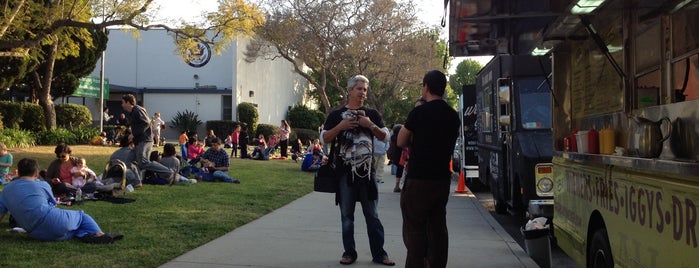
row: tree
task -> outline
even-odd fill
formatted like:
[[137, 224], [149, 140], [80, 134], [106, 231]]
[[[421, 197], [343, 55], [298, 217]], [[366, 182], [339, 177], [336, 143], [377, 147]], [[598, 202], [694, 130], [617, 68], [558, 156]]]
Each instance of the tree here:
[[[246, 49], [246, 60], [252, 62], [261, 57], [265, 59], [283, 58], [291, 63], [295, 71], [315, 87], [317, 97], [326, 113], [344, 98], [346, 82], [349, 77], [356, 74], [366, 75], [372, 82], [368, 104], [382, 112], [385, 100], [399, 97], [399, 91], [408, 88], [416, 88], [426, 70], [439, 68], [440, 61], [435, 58], [437, 36], [434, 31], [421, 27], [417, 22], [414, 5], [410, 1], [399, 3], [393, 0], [331, 0], [323, 1], [301, 0], [285, 0], [267, 5], [269, 15], [266, 23], [257, 30], [257, 36]], [[328, 97], [337, 95], [338, 99], [332, 99]]]
[[[64, 75], [57, 72], [56, 61], [72, 57], [86, 63], [95, 58], [88, 55], [81, 55], [92, 49], [100, 50], [94, 44], [95, 33], [111, 26], [126, 26], [133, 31], [155, 29], [165, 29], [175, 34], [174, 41], [181, 55], [186, 58], [201, 43], [208, 43], [218, 54], [240, 35], [251, 35], [254, 28], [263, 23], [264, 19], [260, 10], [256, 7], [239, 0], [218, 0], [218, 11], [202, 14], [203, 22], [195, 23], [184, 21], [175, 22], [172, 26], [164, 24], [149, 24], [157, 13], [151, 11], [153, 0], [122, 0], [114, 1], [92, 0], [67, 0], [63, 1], [43, 0], [6, 0], [3, 7], [5, 12], [0, 19], [0, 71], [3, 75], [2, 85], [15, 83], [15, 87], [36, 89], [36, 99], [46, 113], [46, 128], [53, 129], [56, 125], [52, 94], [73, 94], [78, 76]], [[8, 65], [17, 63], [30, 65], [21, 65], [14, 67]], [[60, 85], [60, 89], [52, 90], [54, 85]], [[10, 73], [13, 77], [3, 77]]]
[[454, 91], [457, 95], [461, 95], [464, 85], [476, 84], [476, 75], [482, 68], [479, 62], [470, 59], [466, 59], [458, 64], [456, 68], [455, 74], [449, 77], [449, 84]]

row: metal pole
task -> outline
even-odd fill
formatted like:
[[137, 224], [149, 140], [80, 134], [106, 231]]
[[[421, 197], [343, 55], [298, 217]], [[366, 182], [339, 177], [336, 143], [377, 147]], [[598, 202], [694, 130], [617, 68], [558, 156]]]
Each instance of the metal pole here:
[[[99, 130], [101, 134], [104, 130], [104, 97], [104, 73], [105, 51], [101, 51], [100, 68], [100, 84], [99, 97], [100, 101], [99, 104], [100, 126]], [[103, 19], [102, 23], [104, 23], [104, 1], [102, 1], [102, 13]], [[103, 31], [106, 29], [102, 29]]]

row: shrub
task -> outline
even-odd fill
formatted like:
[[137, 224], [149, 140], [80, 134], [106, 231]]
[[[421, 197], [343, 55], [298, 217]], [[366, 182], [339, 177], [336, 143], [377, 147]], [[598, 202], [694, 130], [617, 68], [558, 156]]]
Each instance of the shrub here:
[[74, 104], [70, 103], [62, 104], [55, 105], [56, 119], [56, 123], [58, 127], [69, 128], [75, 127], [79, 128], [91, 125], [92, 121], [91, 113], [87, 107], [83, 105]]
[[74, 133], [64, 128], [55, 128], [57, 129], [43, 131], [38, 134], [36, 140], [37, 144], [42, 145], [55, 145], [61, 142], [68, 144], [76, 144], [77, 139]]
[[99, 136], [100, 132], [99, 133], [99, 129], [92, 127], [82, 127], [78, 128], [72, 128], [68, 130], [73, 133], [75, 137], [75, 143], [73, 144], [91, 144], [92, 141], [94, 137]]
[[238, 105], [237, 108], [238, 121], [245, 124], [250, 133], [252, 133], [256, 130], [259, 117], [257, 109], [252, 103], [243, 102]]
[[325, 119], [325, 114], [317, 110], [310, 110], [305, 106], [299, 105], [295, 105], [289, 112], [289, 122], [292, 127], [306, 129], [317, 129], [321, 125], [322, 125]]
[[21, 105], [23, 112], [22, 117], [22, 121], [19, 128], [29, 130], [35, 133], [43, 131], [46, 129], [45, 124], [45, 117], [43, 109], [40, 105], [34, 103], [26, 102], [22, 102]]
[[22, 120], [22, 116], [23, 112], [21, 104], [17, 102], [4, 101], [0, 101], [0, 112], [3, 116], [2, 120], [4, 127], [18, 129]]
[[3, 121], [3, 116], [1, 112], [0, 114], [0, 130], [4, 128], [3, 122], [2, 119]]
[[12, 148], [26, 148], [31, 147], [35, 145], [35, 139], [34, 134], [30, 131], [26, 130], [14, 129], [2, 129], [0, 132], [0, 142], [4, 143], [7, 147]]
[[259, 124], [255, 133], [255, 136], [252, 138], [255, 138], [259, 136], [259, 134], [263, 134], [266, 138], [268, 140], [271, 135], [277, 133], [279, 127], [274, 125], [266, 124]]
[[214, 130], [215, 135], [220, 138], [221, 138], [222, 141], [229, 135], [233, 132], [233, 129], [238, 123], [234, 121], [228, 120], [211, 120], [206, 122], [206, 129], [209, 130]]
[[197, 131], [198, 127], [202, 124], [202, 121], [198, 119], [198, 115], [193, 112], [188, 110], [178, 111], [176, 115], [172, 119], [172, 126], [170, 127], [177, 129], [178, 133], [184, 131], [190, 132], [191, 131]]
[[295, 137], [291, 137], [292, 140], [301, 139], [301, 140], [304, 145], [308, 144], [308, 141], [311, 140], [317, 139], [319, 138], [319, 134], [317, 130], [311, 129], [306, 129], [294, 128], [292, 132], [296, 135]]

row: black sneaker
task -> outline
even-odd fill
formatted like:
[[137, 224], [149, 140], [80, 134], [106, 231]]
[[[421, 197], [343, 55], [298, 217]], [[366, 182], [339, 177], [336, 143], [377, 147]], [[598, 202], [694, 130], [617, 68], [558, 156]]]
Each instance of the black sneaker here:
[[233, 179], [233, 182], [232, 183], [236, 184], [240, 184], [241, 183], [239, 179]]
[[94, 244], [110, 244], [115, 240], [110, 236], [106, 234], [100, 236], [92, 235], [86, 235], [80, 238], [79, 238], [82, 242]]
[[120, 233], [105, 233], [105, 236], [107, 236], [111, 237], [113, 241], [117, 241], [123, 239], [124, 235]]

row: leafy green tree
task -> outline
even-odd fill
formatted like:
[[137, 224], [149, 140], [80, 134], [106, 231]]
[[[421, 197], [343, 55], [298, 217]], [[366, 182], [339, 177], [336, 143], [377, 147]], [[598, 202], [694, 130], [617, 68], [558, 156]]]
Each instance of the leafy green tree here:
[[[13, 85], [16, 89], [32, 91], [32, 100], [38, 102], [44, 109], [47, 130], [56, 128], [56, 118], [53, 108], [53, 98], [64, 95], [71, 95], [77, 86], [77, 80], [85, 69], [62, 70], [74, 66], [83, 66], [96, 58], [86, 50], [100, 51], [101, 38], [97, 33], [110, 26], [129, 26], [134, 32], [158, 28], [169, 30], [176, 36], [175, 42], [179, 52], [186, 59], [201, 42], [209, 44], [215, 52], [219, 53], [240, 35], [251, 35], [254, 28], [264, 22], [263, 15], [257, 7], [238, 0], [218, 0], [219, 6], [218, 11], [202, 14], [203, 22], [193, 23], [182, 21], [176, 22], [171, 26], [164, 24], [149, 24], [157, 12], [149, 12], [158, 8], [153, 6], [153, 0], [132, 0], [110, 1], [78, 0], [54, 1], [8, 0], [3, 3], [4, 12], [0, 19], [0, 59], [1, 85]], [[75, 65], [69, 61], [62, 67], [55, 62], [72, 57], [84, 64]]]
[[238, 122], [244, 123], [248, 129], [248, 133], [254, 133], [254, 131], [257, 127], [259, 116], [257, 109], [252, 103], [243, 102], [238, 105], [237, 108]]
[[441, 57], [435, 57], [437, 48], [437, 35], [434, 30], [424, 28], [418, 24], [415, 8], [413, 2], [401, 2], [393, 0], [334, 0], [318, 1], [296, 0], [284, 0], [280, 1], [269, 1], [265, 6], [269, 14], [266, 23], [258, 29], [256, 39], [247, 47], [246, 60], [251, 62], [259, 58], [284, 58], [294, 66], [294, 71], [306, 79], [316, 89], [315, 96], [326, 113], [343, 102], [346, 97], [346, 80], [354, 74], [362, 74], [368, 77], [372, 83], [367, 105], [382, 111], [385, 100], [392, 98], [405, 88], [415, 88], [426, 70], [439, 69], [441, 64]]
[[466, 59], [457, 65], [455, 73], [449, 77], [449, 84], [453, 90], [456, 95], [461, 95], [464, 85], [476, 84], [476, 75], [482, 68], [479, 62], [470, 59]]

